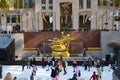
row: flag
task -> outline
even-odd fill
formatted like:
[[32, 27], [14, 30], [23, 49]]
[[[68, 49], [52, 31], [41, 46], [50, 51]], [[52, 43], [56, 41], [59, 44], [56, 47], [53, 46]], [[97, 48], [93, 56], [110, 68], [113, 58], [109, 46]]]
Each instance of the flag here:
[[53, 16], [49, 16], [49, 22], [52, 23], [53, 21]]
[[107, 17], [108, 19], [113, 16], [113, 12], [114, 14], [113, 10]]
[[119, 15], [119, 14], [118, 10], [117, 12], [115, 12], [113, 16], [114, 16], [114, 17]]
[[97, 13], [96, 15], [96, 11], [94, 14], [89, 17], [89, 20], [91, 20], [96, 17]]

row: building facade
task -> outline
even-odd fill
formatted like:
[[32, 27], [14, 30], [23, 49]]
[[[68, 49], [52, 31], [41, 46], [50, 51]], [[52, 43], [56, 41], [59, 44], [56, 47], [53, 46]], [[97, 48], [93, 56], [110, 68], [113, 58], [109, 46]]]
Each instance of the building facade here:
[[[117, 8], [114, 4], [113, 6], [114, 0], [102, 0], [102, 3], [101, 0], [74, 0], [76, 1], [70, 0], [35, 0], [35, 6], [31, 8], [30, 6], [30, 1], [34, 1], [32, 0], [22, 0], [21, 5], [22, 6], [18, 8], [14, 8], [14, 10], [10, 11], [2, 11], [0, 12], [1, 16], [0, 22], [1, 26], [0, 29], [4, 31], [4, 30], [9, 31], [9, 30], [12, 31], [18, 27], [18, 26], [21, 28], [17, 28], [21, 31], [49, 31], [62, 30], [66, 30], [68, 31], [73, 30], [78, 31], [93, 30], [97, 29], [102, 30], [119, 30], [120, 25], [119, 24], [119, 20], [115, 20], [115, 18], [119, 19], [119, 11], [120, 9], [118, 5]], [[13, 27], [17, 25], [17, 27]], [[28, 3], [29, 5], [27, 5]], [[15, 15], [17, 16], [14, 16]]]

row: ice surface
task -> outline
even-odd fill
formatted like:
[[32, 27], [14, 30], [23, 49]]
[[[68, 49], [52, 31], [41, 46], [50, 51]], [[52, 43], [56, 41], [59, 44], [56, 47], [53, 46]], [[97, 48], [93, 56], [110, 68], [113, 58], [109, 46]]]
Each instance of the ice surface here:
[[[16, 76], [17, 78], [17, 80], [31, 80], [29, 79], [32, 72], [32, 68], [28, 69], [27, 69], [26, 65], [23, 72], [22, 70], [22, 66], [18, 66], [16, 65], [12, 66], [8, 66], [4, 65], [6, 66], [3, 65], [3, 73], [2, 71], [3, 78], [1, 79], [0, 80], [4, 80], [4, 78], [7, 72], [11, 72], [13, 78], [14, 77]], [[52, 80], [50, 76], [51, 72], [51, 70], [47, 71], [46, 72], [46, 68], [43, 69], [41, 66], [37, 66], [38, 69], [36, 75], [34, 76], [34, 80]], [[95, 67], [92, 67], [90, 71], [85, 71], [84, 68], [85, 67], [79, 66], [79, 68], [81, 72], [81, 77], [77, 80], [89, 80], [94, 70], [95, 71], [97, 72]], [[63, 75], [63, 72], [64, 71], [60, 72], [59, 77], [60, 75], [60, 80], [68, 80], [70, 77], [71, 79], [74, 73], [73, 72], [73, 67], [71, 66], [67, 66], [66, 70], [67, 68], [67, 74], [65, 75]], [[109, 68], [109, 66], [105, 66], [104, 69], [104, 70], [102, 74], [102, 79], [100, 80], [112, 80], [112, 73], [113, 73], [112, 69]]]

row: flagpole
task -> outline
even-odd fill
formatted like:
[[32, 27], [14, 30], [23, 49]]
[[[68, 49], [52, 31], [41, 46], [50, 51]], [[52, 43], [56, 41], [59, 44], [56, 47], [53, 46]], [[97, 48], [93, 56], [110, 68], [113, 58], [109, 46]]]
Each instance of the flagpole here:
[[102, 16], [102, 31], [103, 29], [103, 14]]
[[96, 30], [97, 28], [97, 10], [96, 12]]
[[106, 24], [106, 30], [107, 28], [107, 23], [108, 25], [107, 18], [107, 10], [106, 12], [106, 21], [105, 26]]
[[113, 9], [112, 20], [112, 30], [114, 30], [114, 11]]

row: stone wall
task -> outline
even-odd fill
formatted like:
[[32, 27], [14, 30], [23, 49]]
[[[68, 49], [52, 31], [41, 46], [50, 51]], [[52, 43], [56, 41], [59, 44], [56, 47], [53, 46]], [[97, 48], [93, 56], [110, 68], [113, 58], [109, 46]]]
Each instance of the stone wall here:
[[[107, 31], [102, 31], [100, 34], [100, 42], [101, 44], [100, 45], [102, 49], [103, 50], [95, 51], [87, 51], [88, 55], [94, 55], [100, 57], [104, 57], [105, 59], [105, 55], [113, 53], [113, 49], [109, 47], [108, 46], [109, 43], [113, 42], [120, 43], [120, 36], [119, 38], [120, 32], [114, 31], [109, 31], [105, 32]], [[27, 55], [28, 56], [38, 53], [35, 51], [24, 51], [22, 50], [24, 46], [24, 43], [23, 34], [21, 33], [18, 34], [11, 34], [11, 37], [14, 38], [15, 38], [15, 42], [16, 44], [15, 45], [16, 49], [15, 53], [17, 53], [15, 55], [19, 57], [22, 57]]]

